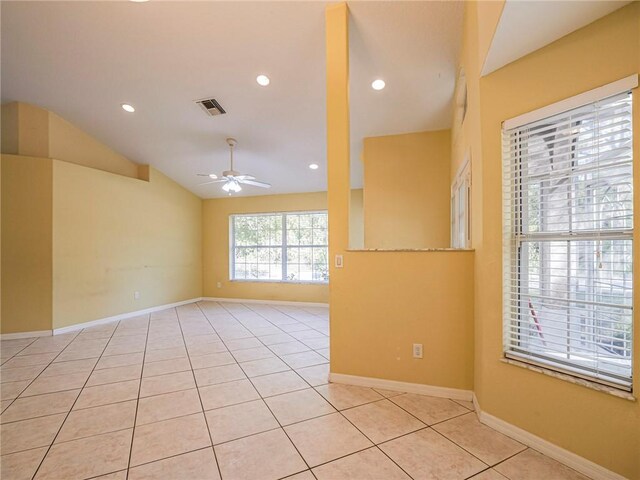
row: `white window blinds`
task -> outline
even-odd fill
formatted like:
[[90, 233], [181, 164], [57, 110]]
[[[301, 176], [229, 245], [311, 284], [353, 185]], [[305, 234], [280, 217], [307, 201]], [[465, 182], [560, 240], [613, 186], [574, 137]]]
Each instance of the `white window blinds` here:
[[630, 92], [625, 92], [530, 123], [503, 130], [504, 312], [504, 347], [506, 356], [628, 390], [632, 386], [633, 206], [632, 97]]

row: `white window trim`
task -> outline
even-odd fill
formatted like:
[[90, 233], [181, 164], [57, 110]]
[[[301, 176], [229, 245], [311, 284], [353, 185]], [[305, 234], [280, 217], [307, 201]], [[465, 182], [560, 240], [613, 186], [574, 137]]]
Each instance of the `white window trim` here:
[[[285, 275], [287, 252], [288, 246], [286, 240], [286, 222], [283, 221], [283, 240], [282, 246], [274, 246], [283, 249], [282, 258], [283, 256], [282, 269], [282, 280], [272, 279], [238, 279], [234, 278], [235, 264], [235, 238], [234, 217], [252, 217], [264, 215], [283, 216], [284, 220], [287, 215], [306, 214], [328, 214], [328, 210], [297, 210], [295, 211], [261, 212], [229, 214], [229, 281], [243, 283], [276, 283], [297, 284], [320, 285], [328, 285], [329, 280], [287, 280]], [[292, 247], [320, 247], [325, 245], [292, 245]]]
[[[450, 210], [451, 244], [452, 248], [466, 249], [471, 248], [471, 193], [472, 189], [471, 162], [470, 152], [468, 152], [462, 164], [459, 168], [457, 173], [451, 186], [451, 212]], [[466, 199], [466, 227], [465, 229], [466, 237], [463, 245], [456, 245], [456, 240], [458, 232], [458, 227], [459, 213], [457, 207], [457, 194], [461, 186], [467, 186]]]
[[[638, 87], [638, 73], [542, 108], [518, 116], [502, 122], [502, 132], [520, 127], [593, 103], [600, 101], [613, 96], [627, 92]], [[574, 369], [569, 365], [564, 367], [557, 363], [535, 358], [535, 354], [522, 354], [510, 352], [510, 344], [503, 333], [503, 361], [509, 363], [530, 366], [532, 370], [542, 371], [557, 378], [572, 377], [579, 381], [602, 386], [603, 391], [610, 390], [619, 390], [624, 398], [633, 398], [633, 386], [628, 387], [602, 379], [583, 374], [579, 369]], [[638, 373], [633, 370], [632, 362], [632, 379]], [[632, 240], [634, 236], [632, 231], [627, 237]], [[504, 257], [503, 257], [503, 262], [512, 262]], [[508, 245], [504, 244], [503, 249], [509, 249]], [[506, 308], [506, 294], [505, 298], [503, 308]], [[503, 283], [502, 289], [506, 293], [506, 288]], [[505, 227], [505, 219], [503, 218], [503, 231]], [[503, 265], [503, 269], [512, 267]], [[506, 317], [503, 312], [503, 318], [506, 323]], [[503, 242], [507, 242], [507, 238], [503, 238]], [[639, 353], [633, 352], [634, 357]], [[612, 232], [613, 237], [617, 236]]]
[[515, 128], [546, 118], [577, 108], [632, 89], [638, 87], [638, 74], [634, 74], [619, 80], [558, 102], [524, 114], [514, 117], [503, 122], [502, 126], [503, 130], [509, 130]]

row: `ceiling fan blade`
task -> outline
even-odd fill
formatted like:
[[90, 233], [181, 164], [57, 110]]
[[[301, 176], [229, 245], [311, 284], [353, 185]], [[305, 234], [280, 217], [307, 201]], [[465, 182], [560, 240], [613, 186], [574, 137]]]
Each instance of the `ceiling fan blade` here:
[[235, 178], [235, 179], [240, 181], [247, 180], [255, 180], [255, 177], [250, 175], [244, 174], [233, 177]]
[[204, 174], [200, 173], [195, 175], [200, 176], [202, 176], [211, 177], [209, 176], [213, 174]]
[[251, 185], [263, 188], [271, 188], [271, 184], [266, 183], [255, 180], [239, 180], [238, 179], [239, 183]]
[[226, 182], [228, 180], [224, 179], [218, 179], [216, 180], [209, 181], [207, 182], [199, 183], [198, 186], [203, 185], [211, 184], [216, 183]]

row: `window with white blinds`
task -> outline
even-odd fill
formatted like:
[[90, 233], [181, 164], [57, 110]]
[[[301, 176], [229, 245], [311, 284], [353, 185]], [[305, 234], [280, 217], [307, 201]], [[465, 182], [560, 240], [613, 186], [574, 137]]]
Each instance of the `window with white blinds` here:
[[503, 129], [504, 311], [504, 346], [505, 356], [631, 391], [632, 382], [633, 302], [633, 197], [632, 97], [628, 91], [522, 125]]

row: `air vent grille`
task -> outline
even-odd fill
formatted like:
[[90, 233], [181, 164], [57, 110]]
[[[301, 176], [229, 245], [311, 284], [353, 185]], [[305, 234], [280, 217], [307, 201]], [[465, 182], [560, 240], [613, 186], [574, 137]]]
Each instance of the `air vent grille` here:
[[210, 116], [215, 116], [227, 113], [217, 100], [212, 98], [207, 98], [209, 99], [196, 100], [196, 103]]

